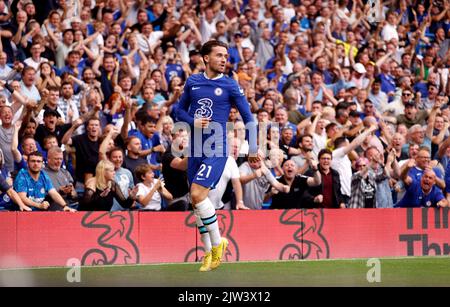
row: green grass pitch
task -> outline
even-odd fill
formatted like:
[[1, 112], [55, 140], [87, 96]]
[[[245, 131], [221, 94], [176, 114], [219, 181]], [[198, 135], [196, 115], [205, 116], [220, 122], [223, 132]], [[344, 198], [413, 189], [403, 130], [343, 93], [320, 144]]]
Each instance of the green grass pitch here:
[[40, 268], [32, 269], [0, 270], [0, 286], [128, 286], [189, 287], [282, 287], [315, 286], [450, 286], [450, 257], [418, 257], [416, 258], [398, 258], [380, 259], [381, 267], [381, 282], [368, 283], [366, 275], [371, 268], [367, 266], [367, 259], [336, 260], [294, 261], [224, 263], [216, 270], [204, 273], [197, 272], [200, 264], [185, 263], [181, 264], [134, 265], [115, 266], [82, 267], [80, 273], [81, 283], [69, 283], [66, 276], [69, 268]]

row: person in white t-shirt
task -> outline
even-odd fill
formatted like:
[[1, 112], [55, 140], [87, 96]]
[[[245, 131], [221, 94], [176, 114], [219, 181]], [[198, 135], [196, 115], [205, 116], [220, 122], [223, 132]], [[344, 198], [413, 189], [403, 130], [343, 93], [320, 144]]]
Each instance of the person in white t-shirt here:
[[137, 201], [141, 204], [144, 210], [161, 211], [161, 196], [168, 201], [171, 201], [173, 198], [172, 194], [164, 187], [164, 182], [159, 179], [155, 179], [153, 171], [149, 164], [143, 164], [138, 166], [135, 170], [136, 176], [139, 180], [143, 180], [137, 185], [138, 191], [136, 197]]
[[227, 187], [228, 182], [231, 180], [233, 187], [234, 192], [236, 196], [236, 209], [250, 209], [246, 207], [243, 201], [243, 197], [242, 186], [240, 182], [240, 174], [238, 166], [236, 160], [239, 154], [240, 143], [239, 139], [235, 137], [229, 141], [230, 151], [230, 155], [227, 160], [221, 177], [215, 188], [209, 191], [208, 196], [211, 201], [215, 206], [216, 210], [223, 209], [231, 209], [231, 204], [228, 202], [224, 204], [221, 199]]
[[163, 31], [154, 31], [151, 23], [144, 23], [142, 26], [142, 30], [140, 34], [137, 35], [138, 43], [139, 47], [146, 55], [152, 53], [156, 47], [159, 43], [160, 39], [162, 38], [164, 34]]
[[44, 49], [42, 45], [38, 43], [34, 43], [31, 47], [31, 57], [27, 58], [24, 62], [27, 66], [33, 67], [37, 72], [39, 69], [40, 64], [44, 62], [48, 62], [48, 59], [41, 57], [41, 53], [45, 50]]
[[392, 40], [390, 39], [394, 39], [397, 41], [399, 40], [399, 36], [397, 30], [397, 14], [394, 12], [390, 12], [387, 16], [386, 21], [387, 19], [387, 21], [383, 28], [381, 32], [381, 36], [383, 41], [387, 42]]
[[336, 149], [333, 151], [332, 168], [336, 170], [339, 174], [341, 183], [341, 192], [345, 199], [347, 206], [350, 200], [351, 192], [351, 179], [352, 175], [351, 162], [347, 154], [352, 154], [357, 155], [356, 153], [352, 153], [365, 139], [368, 135], [378, 129], [378, 126], [374, 125], [361, 134], [357, 137], [350, 143], [348, 141], [345, 137], [340, 137], [336, 139], [334, 143]]

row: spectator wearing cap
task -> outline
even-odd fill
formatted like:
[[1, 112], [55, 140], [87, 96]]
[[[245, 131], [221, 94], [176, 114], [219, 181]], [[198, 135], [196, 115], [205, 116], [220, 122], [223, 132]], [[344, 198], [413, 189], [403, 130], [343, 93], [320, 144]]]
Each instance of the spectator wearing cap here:
[[69, 19], [70, 24], [70, 28], [71, 28], [75, 31], [82, 30], [81, 25], [82, 27], [82, 21], [80, 17], [75, 16]]
[[43, 113], [43, 123], [38, 125], [35, 135], [35, 140], [39, 143], [41, 147], [44, 147], [44, 139], [49, 136], [52, 135], [56, 137], [58, 142], [59, 147], [61, 145], [61, 141], [64, 135], [71, 126], [71, 124], [58, 124], [58, 118], [61, 118], [61, 115], [55, 110], [48, 108]]
[[356, 63], [353, 67], [353, 71], [351, 81], [353, 81], [358, 89], [360, 90], [362, 89], [366, 89], [369, 85], [369, 79], [365, 77], [366, 72], [367, 72], [363, 64], [359, 63]]

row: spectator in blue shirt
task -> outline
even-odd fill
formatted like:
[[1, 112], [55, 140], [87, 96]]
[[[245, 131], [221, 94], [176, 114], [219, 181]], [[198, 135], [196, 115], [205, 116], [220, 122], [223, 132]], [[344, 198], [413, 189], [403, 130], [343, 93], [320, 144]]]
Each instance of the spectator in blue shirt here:
[[[427, 147], [423, 146], [418, 149], [419, 150], [415, 159], [410, 159], [402, 171], [401, 178], [408, 187], [413, 181], [420, 181], [426, 169], [430, 168], [431, 156], [430, 151]], [[446, 187], [446, 183], [444, 179], [444, 176], [439, 168], [435, 167], [431, 170], [433, 170], [435, 179], [435, 183], [438, 188], [444, 191]]]
[[152, 165], [153, 170], [159, 170], [159, 166], [155, 165], [157, 163], [153, 154], [156, 151], [165, 151], [160, 145], [160, 141], [159, 136], [156, 132], [156, 122], [146, 113], [141, 112], [141, 115], [136, 114], [136, 118], [138, 121], [138, 129], [133, 130], [129, 131], [128, 137], [135, 136], [139, 138], [141, 142], [142, 148], [139, 154], [139, 156], [147, 160], [148, 163]]
[[14, 188], [19, 195], [23, 203], [27, 206], [32, 207], [33, 211], [38, 210], [48, 210], [50, 207], [47, 194], [53, 202], [62, 207], [64, 212], [65, 211], [75, 212], [76, 211], [68, 207], [66, 202], [53, 186], [52, 182], [46, 173], [42, 170], [43, 164], [43, 157], [41, 153], [36, 151], [28, 155], [28, 168], [21, 169], [17, 175], [14, 182]]
[[435, 185], [436, 179], [436, 175], [432, 169], [427, 168], [424, 172], [420, 180], [415, 179], [410, 182], [407, 186], [405, 195], [399, 202], [396, 207], [448, 207], [448, 202], [445, 198], [441, 189]]

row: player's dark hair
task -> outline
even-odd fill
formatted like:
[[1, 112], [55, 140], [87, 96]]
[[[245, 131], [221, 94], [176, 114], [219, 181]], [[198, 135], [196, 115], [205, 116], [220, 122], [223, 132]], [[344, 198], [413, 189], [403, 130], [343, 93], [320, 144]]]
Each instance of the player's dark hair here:
[[213, 48], [218, 46], [226, 48], [228, 51], [228, 46], [227, 44], [217, 40], [211, 40], [203, 44], [203, 45], [200, 50], [200, 53], [202, 56], [203, 57], [210, 54], [211, 53]]

